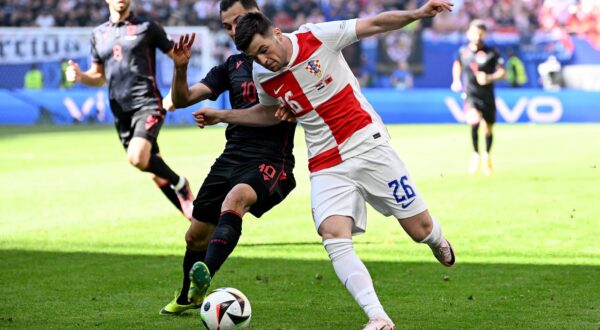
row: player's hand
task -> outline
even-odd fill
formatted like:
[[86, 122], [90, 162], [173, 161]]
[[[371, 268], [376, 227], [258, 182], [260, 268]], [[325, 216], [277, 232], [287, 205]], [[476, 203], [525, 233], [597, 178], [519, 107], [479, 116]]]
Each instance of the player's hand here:
[[75, 62], [69, 59], [68, 64], [68, 65], [65, 71], [66, 80], [69, 82], [80, 82], [82, 77], [82, 74], [79, 65]]
[[459, 81], [453, 81], [450, 87], [452, 91], [458, 93], [462, 91], [463, 87], [462, 88], [462, 83]]
[[169, 93], [163, 98], [162, 103], [163, 109], [167, 110], [168, 111], [175, 111], [176, 109], [172, 101], [171, 94]]
[[202, 128], [220, 123], [221, 119], [219, 115], [221, 111], [214, 108], [209, 107], [205, 107], [194, 112], [192, 114], [198, 127]]
[[283, 106], [280, 106], [275, 112], [275, 117], [282, 121], [292, 122], [296, 122], [296, 118], [292, 112]]
[[191, 55], [191, 48], [194, 42], [195, 38], [195, 33], [192, 33], [191, 36], [189, 34], [185, 34], [180, 37], [178, 42], [176, 42], [173, 48], [172, 58], [175, 66], [186, 66], [189, 62]]
[[479, 85], [483, 86], [487, 85], [491, 82], [489, 78], [488, 80], [488, 74], [485, 72], [480, 71], [475, 74], [475, 75], [477, 82]]
[[420, 18], [430, 18], [435, 16], [445, 10], [452, 11], [454, 5], [450, 1], [434, 0], [430, 0], [417, 10], [418, 16]]

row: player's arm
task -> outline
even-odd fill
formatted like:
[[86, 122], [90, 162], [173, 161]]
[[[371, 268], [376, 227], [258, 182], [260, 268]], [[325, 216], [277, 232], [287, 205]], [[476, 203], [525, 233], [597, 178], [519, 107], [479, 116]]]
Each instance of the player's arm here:
[[453, 80], [451, 86], [451, 90], [455, 92], [460, 92], [462, 89], [461, 74], [462, 76], [462, 65], [459, 59], [456, 59], [453, 64], [452, 69], [452, 74]]
[[65, 74], [67, 81], [75, 83], [76, 82], [91, 86], [103, 86], [106, 80], [103, 64], [99, 63], [93, 62], [91, 66], [87, 71], [83, 72], [77, 63], [69, 59], [67, 68]]
[[200, 128], [221, 123], [225, 123], [234, 124], [251, 127], [263, 127], [272, 126], [281, 123], [281, 119], [276, 114], [276, 112], [279, 107], [278, 105], [268, 106], [259, 103], [247, 109], [240, 109], [220, 110], [208, 107], [203, 108], [194, 112], [195, 121]]
[[481, 71], [476, 74], [476, 78], [479, 84], [483, 86], [483, 85], [487, 85], [495, 82], [499, 80], [503, 80], [505, 78], [506, 74], [506, 70], [504, 67], [502, 60], [500, 59], [499, 63], [497, 64], [496, 69], [493, 73], [489, 74], [485, 72]]
[[402, 11], [400, 10], [384, 12], [374, 16], [366, 18], [358, 19], [356, 23], [356, 32], [358, 39], [362, 39], [368, 37], [378, 34], [400, 29], [413, 22], [420, 19], [433, 17], [445, 10], [452, 11], [453, 4], [447, 1], [439, 0], [430, 0], [420, 8], [413, 10]]

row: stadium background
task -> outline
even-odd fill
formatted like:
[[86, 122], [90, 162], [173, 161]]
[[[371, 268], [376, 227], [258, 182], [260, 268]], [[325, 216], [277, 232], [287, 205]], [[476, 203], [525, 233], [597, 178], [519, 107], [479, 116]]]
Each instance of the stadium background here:
[[[483, 1], [455, 0], [455, 10], [435, 18], [412, 24], [401, 31], [360, 41], [344, 50], [347, 60], [372, 101], [387, 123], [454, 123], [463, 121], [460, 95], [450, 92], [451, 65], [458, 47], [465, 42], [464, 32], [472, 18], [484, 18], [491, 30], [488, 42], [498, 48], [506, 60], [513, 53], [522, 61], [527, 80], [519, 89], [509, 88], [507, 81], [498, 83], [499, 122], [600, 122], [600, 96], [593, 92], [600, 90], [600, 3], [593, 0], [563, 0]], [[61, 0], [2, 0], [0, 4], [0, 124], [71, 123], [112, 123], [112, 117], [108, 108], [106, 89], [86, 87], [80, 84], [73, 86], [64, 81], [63, 71], [66, 59], [76, 60], [84, 68], [89, 66], [89, 46], [90, 28], [106, 21], [108, 12], [104, 1]], [[197, 32], [200, 37], [196, 40], [189, 78], [191, 82], [197, 81], [214, 65], [221, 62], [236, 50], [220, 25], [217, 1], [176, 1], [136, 0], [134, 12], [138, 15], [152, 18], [164, 25], [172, 37], [176, 38], [182, 33]], [[258, 1], [266, 14], [285, 31], [291, 31], [305, 23], [369, 16], [385, 10], [416, 8], [422, 0], [327, 1], [307, 0], [290, 1]], [[552, 57], [559, 61], [561, 68], [557, 83], [569, 91], [551, 85], [545, 90], [538, 66]], [[172, 65], [161, 53], [158, 57], [157, 80], [164, 95], [169, 88]], [[192, 123], [189, 110], [169, 114], [167, 123]], [[25, 76], [38, 69], [42, 79], [36, 82], [34, 74], [28, 85]], [[228, 100], [224, 96], [211, 105], [228, 108]]]

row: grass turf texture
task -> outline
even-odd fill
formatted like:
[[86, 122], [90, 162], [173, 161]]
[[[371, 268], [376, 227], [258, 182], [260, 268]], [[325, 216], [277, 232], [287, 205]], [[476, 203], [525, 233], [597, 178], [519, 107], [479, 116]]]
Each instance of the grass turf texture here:
[[[600, 323], [600, 249], [598, 244], [600, 204], [600, 125], [497, 126], [493, 153], [496, 171], [492, 178], [465, 175], [470, 153], [468, 127], [450, 125], [441, 126], [419, 125], [415, 126], [389, 126], [393, 145], [404, 159], [432, 211], [439, 218], [457, 253], [457, 265], [450, 270], [436, 263], [428, 247], [413, 243], [392, 218], [384, 218], [370, 209], [368, 233], [355, 239], [355, 248], [371, 272], [382, 303], [399, 328], [558, 328], [597, 329]], [[0, 328], [109, 328], [202, 328], [196, 311], [180, 317], [159, 316], [158, 311], [169, 301], [179, 284], [187, 221], [170, 205], [146, 175], [128, 165], [113, 128], [63, 127], [0, 127], [0, 282]], [[232, 286], [245, 292], [253, 306], [253, 329], [360, 329], [366, 318], [336, 277], [312, 225], [309, 203], [309, 187], [303, 132], [298, 129], [296, 145], [298, 187], [285, 202], [259, 220], [247, 215], [240, 244], [213, 281], [213, 287]], [[224, 144], [223, 127], [206, 129], [167, 127], [160, 133], [161, 152], [169, 165], [189, 178], [196, 191]]]

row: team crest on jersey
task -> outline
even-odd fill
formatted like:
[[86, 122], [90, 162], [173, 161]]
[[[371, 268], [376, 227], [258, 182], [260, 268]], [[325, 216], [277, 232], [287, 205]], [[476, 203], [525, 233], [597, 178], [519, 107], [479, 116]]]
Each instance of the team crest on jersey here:
[[126, 33], [125, 40], [135, 40], [137, 37], [137, 26], [135, 25], [127, 25], [126, 28]]
[[320, 64], [320, 62], [317, 58], [317, 60], [309, 60], [305, 68], [308, 72], [314, 75], [315, 77], [320, 78], [321, 78], [323, 73], [322, 72]]

